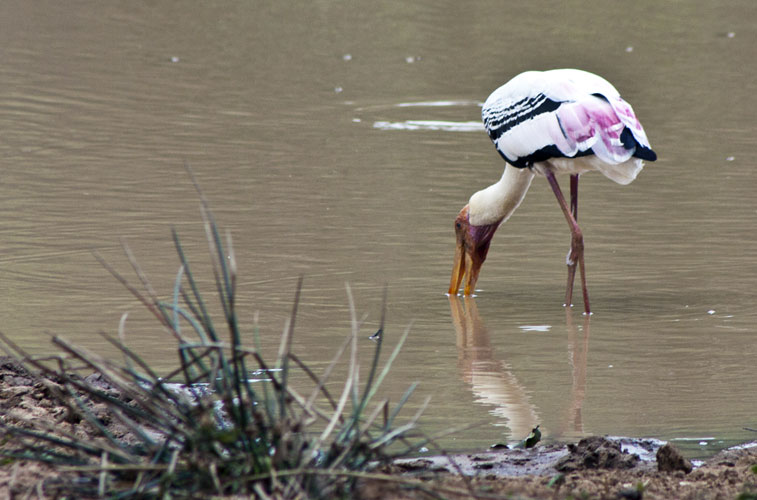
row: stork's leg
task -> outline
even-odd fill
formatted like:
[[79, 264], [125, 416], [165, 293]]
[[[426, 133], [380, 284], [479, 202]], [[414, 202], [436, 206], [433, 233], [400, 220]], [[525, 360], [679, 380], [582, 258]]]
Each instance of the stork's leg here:
[[576, 221], [574, 213], [577, 215], [577, 187], [578, 179], [575, 175], [575, 182], [571, 177], [571, 206], [569, 207], [564, 197], [557, 181], [554, 175], [551, 171], [545, 169], [545, 175], [552, 188], [555, 195], [567, 221], [571, 232], [571, 246], [567, 261], [569, 270], [568, 283], [566, 291], [566, 305], [569, 305], [572, 297], [572, 288], [576, 265], [578, 266], [581, 278], [585, 314], [591, 314], [588, 293], [586, 284], [584, 258], [584, 248], [582, 232]]
[[578, 217], [577, 216], [578, 194], [578, 188], [579, 174], [574, 174], [570, 176], [571, 186], [571, 211], [575, 221], [577, 222]]
[[[571, 244], [571, 247], [566, 258], [566, 262], [568, 267], [568, 274], [567, 279], [565, 301], [564, 305], [567, 307], [572, 307], [572, 295], [577, 263], [576, 259], [573, 256], [573, 247]], [[574, 174], [570, 176], [570, 191], [571, 195], [570, 202], [571, 213], [576, 224], [577, 224], [578, 186], [579, 174]]]

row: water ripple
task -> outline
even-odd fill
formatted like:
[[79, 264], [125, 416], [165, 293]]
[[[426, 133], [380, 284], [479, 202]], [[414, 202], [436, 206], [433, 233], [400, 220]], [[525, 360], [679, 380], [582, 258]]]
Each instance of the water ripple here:
[[453, 132], [477, 132], [483, 130], [483, 124], [478, 121], [459, 122], [432, 120], [407, 120], [402, 122], [379, 121], [374, 122], [373, 127], [382, 130], [439, 130]]

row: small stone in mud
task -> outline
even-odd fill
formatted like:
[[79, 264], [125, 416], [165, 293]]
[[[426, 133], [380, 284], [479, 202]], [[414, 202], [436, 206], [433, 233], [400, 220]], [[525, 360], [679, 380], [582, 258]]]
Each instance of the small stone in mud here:
[[617, 496], [619, 499], [630, 500], [643, 500], [643, 490], [637, 489], [625, 489], [618, 492]]
[[658, 470], [662, 472], [669, 472], [682, 471], [687, 474], [691, 472], [693, 468], [691, 462], [683, 457], [675, 446], [669, 443], [660, 448], [657, 452], [656, 456], [657, 460]]
[[554, 467], [557, 471], [566, 472], [588, 469], [626, 469], [633, 468], [639, 461], [639, 455], [623, 452], [619, 443], [597, 436], [581, 439], [578, 444], [568, 444], [569, 454], [558, 460]]

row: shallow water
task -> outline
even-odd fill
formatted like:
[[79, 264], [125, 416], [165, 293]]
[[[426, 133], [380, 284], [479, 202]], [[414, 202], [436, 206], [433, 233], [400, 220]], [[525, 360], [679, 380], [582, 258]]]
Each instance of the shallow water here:
[[[431, 433], [480, 421], [482, 425], [442, 441], [451, 448], [471, 448], [523, 437], [538, 422], [547, 438], [608, 434], [676, 439], [694, 455], [755, 437], [742, 427], [757, 427], [754, 375], [757, 280], [757, 208], [753, 160], [756, 71], [753, 61], [757, 4], [742, 0], [721, 7], [710, 2], [612, 4], [605, 2], [534, 2], [504, 10], [499, 2], [444, 5], [434, 2], [346, 5], [330, 2], [281, 2], [265, 6], [244, 2], [179, 2], [104, 4], [84, 0], [72, 6], [49, 2], [4, 2], [0, 10], [0, 147], [2, 207], [0, 274], [2, 331], [35, 353], [52, 353], [47, 333], [59, 333], [115, 357], [96, 332], [115, 332], [122, 313], [129, 312], [127, 342], [161, 367], [173, 365], [172, 342], [92, 257], [93, 249], [124, 272], [130, 271], [119, 245], [124, 237], [161, 293], [169, 297], [178, 265], [169, 237], [175, 225], [200, 273], [208, 271], [197, 197], [182, 164], [191, 164], [222, 226], [231, 230], [240, 271], [240, 317], [249, 328], [257, 313], [266, 349], [273, 353], [291, 306], [297, 277], [306, 276], [294, 347], [317, 366], [325, 365], [350, 328], [345, 282], [350, 284], [359, 315], [368, 314], [361, 333], [365, 358], [374, 344], [366, 338], [377, 329], [383, 284], [389, 284], [387, 343], [390, 347], [410, 322], [412, 330], [385, 390], [396, 401], [411, 381], [421, 382], [408, 414], [429, 395], [433, 398], [423, 420]], [[595, 314], [590, 320], [561, 308], [568, 237], [565, 222], [545, 181], [537, 179], [523, 205], [496, 235], [474, 301], [446, 297], [453, 250], [452, 220], [472, 192], [498, 180], [503, 164], [479, 124], [480, 103], [495, 88], [522, 70], [576, 66], [608, 77], [634, 107], [660, 157], [626, 188], [593, 174], [582, 177], [580, 195], [590, 293]]]

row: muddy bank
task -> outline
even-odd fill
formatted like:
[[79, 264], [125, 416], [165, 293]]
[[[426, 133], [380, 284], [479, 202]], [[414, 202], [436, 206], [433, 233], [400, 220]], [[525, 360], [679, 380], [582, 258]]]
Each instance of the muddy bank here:
[[[558, 443], [540, 444], [530, 449], [485, 450], [481, 452], [400, 460], [384, 470], [395, 479], [406, 478], [449, 498], [513, 498], [552, 499], [571, 498], [734, 499], [745, 493], [744, 499], [757, 499], [757, 475], [751, 470], [757, 463], [757, 446], [730, 450], [720, 453], [695, 469], [672, 448], [659, 441], [596, 437], [589, 437], [577, 443]], [[14, 439], [2, 435], [2, 425], [32, 427], [32, 423], [85, 439], [93, 438], [97, 435], [54, 396], [61, 389], [55, 380], [36, 378], [13, 360], [0, 357], [0, 451], [15, 449]], [[71, 477], [48, 465], [18, 460], [1, 460], [0, 465], [0, 498], [55, 498], [56, 485]], [[362, 497], [373, 499], [429, 498], [420, 488], [410, 489], [395, 481], [367, 481], [362, 484]], [[128, 430], [118, 428], [103, 407], [93, 403], [91, 409], [116, 438], [129, 440]]]
[[[696, 468], [671, 445], [653, 440], [591, 436], [576, 443], [553, 443], [529, 449], [512, 449], [455, 455], [450, 457], [428, 457], [398, 461], [386, 472], [416, 476], [427, 483], [442, 488], [447, 498], [469, 498], [474, 493], [483, 497], [545, 499], [582, 498], [613, 499], [726, 499], [757, 500], [757, 443], [721, 452]], [[366, 498], [420, 498], [420, 493], [373, 483], [365, 487]]]

